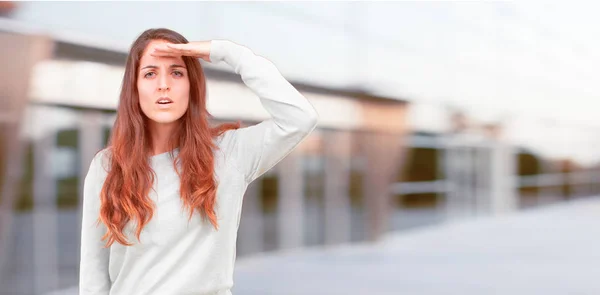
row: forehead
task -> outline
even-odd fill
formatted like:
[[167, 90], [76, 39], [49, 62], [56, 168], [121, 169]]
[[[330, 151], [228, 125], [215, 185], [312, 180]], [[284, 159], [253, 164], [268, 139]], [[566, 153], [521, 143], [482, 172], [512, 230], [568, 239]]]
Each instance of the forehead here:
[[140, 67], [148, 65], [159, 65], [166, 64], [170, 65], [174, 63], [185, 65], [183, 60], [181, 56], [171, 57], [161, 57], [153, 56], [150, 54], [156, 46], [169, 43], [171, 43], [163, 40], [152, 40], [147, 46], [143, 52], [142, 56], [140, 60]]

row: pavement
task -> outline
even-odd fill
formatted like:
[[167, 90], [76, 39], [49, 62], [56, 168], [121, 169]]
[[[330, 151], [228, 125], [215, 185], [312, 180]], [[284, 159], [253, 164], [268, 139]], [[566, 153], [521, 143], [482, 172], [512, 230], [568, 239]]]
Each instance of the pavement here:
[[[571, 295], [600, 295], [600, 198], [594, 197], [520, 211], [509, 215], [482, 217], [430, 226], [388, 235], [379, 242], [272, 252], [237, 260], [234, 282], [233, 294], [238, 295], [331, 295], [335, 294], [372, 295], [411, 294], [426, 295], [450, 294]], [[51, 293], [53, 295], [77, 295], [77, 289], [73, 288]]]
[[239, 261], [236, 267], [233, 294], [239, 295], [278, 294], [296, 295], [337, 294], [371, 295], [412, 294], [426, 295], [443, 294], [485, 294], [600, 295], [600, 198], [589, 198], [520, 212], [509, 215], [464, 220], [390, 235], [377, 244], [366, 244], [329, 248], [317, 248], [301, 251], [291, 251], [254, 257]]

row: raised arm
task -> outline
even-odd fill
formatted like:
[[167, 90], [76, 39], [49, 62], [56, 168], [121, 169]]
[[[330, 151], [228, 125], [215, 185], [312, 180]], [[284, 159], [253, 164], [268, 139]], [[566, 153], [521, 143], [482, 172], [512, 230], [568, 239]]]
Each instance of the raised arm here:
[[279, 72], [272, 62], [260, 56], [256, 55], [248, 48], [226, 40], [212, 40], [210, 58], [211, 62], [218, 62], [223, 61], [233, 68], [237, 74], [240, 74], [243, 81], [260, 99], [262, 105], [272, 117], [256, 125], [227, 132], [224, 139], [224, 145], [230, 153], [234, 155], [238, 166], [249, 183], [270, 169], [286, 156], [303, 140], [313, 131], [317, 124], [318, 114], [308, 100], [291, 85]]
[[280, 161], [286, 156], [304, 139], [313, 131], [317, 124], [318, 114], [308, 100], [293, 87], [279, 72], [272, 62], [260, 56], [256, 55], [246, 47], [227, 40], [193, 41], [186, 44], [163, 44], [155, 46], [152, 55], [159, 56], [168, 56], [181, 55], [198, 57], [213, 63], [224, 62], [233, 68], [236, 73], [240, 75], [245, 84], [259, 97], [263, 106], [272, 117], [254, 126], [228, 131], [224, 134], [220, 145], [228, 155], [233, 155], [237, 166], [244, 175], [247, 182], [253, 181]]
[[101, 239], [106, 231], [105, 226], [101, 223], [97, 226], [97, 220], [99, 216], [100, 204], [101, 175], [101, 157], [103, 153], [101, 151], [92, 161], [84, 182], [84, 189], [82, 217], [79, 286], [79, 295], [108, 295], [110, 290], [111, 284], [109, 277], [108, 267], [109, 263], [109, 249], [104, 248], [104, 243]]

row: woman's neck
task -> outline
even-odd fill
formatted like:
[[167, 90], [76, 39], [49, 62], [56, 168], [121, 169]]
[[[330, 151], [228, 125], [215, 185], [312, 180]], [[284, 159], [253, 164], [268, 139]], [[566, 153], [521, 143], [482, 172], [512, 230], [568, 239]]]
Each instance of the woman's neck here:
[[164, 153], [170, 151], [172, 148], [169, 143], [173, 135], [176, 131], [177, 127], [177, 123], [176, 122], [164, 124], [165, 123], [160, 123], [152, 122], [150, 125], [150, 129], [152, 144], [152, 155], [156, 155]]

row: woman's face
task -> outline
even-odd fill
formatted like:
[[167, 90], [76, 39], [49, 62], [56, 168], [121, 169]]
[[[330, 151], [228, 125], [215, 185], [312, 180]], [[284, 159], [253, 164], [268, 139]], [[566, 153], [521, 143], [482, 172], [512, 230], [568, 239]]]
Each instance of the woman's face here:
[[140, 60], [140, 64], [137, 75], [137, 86], [140, 106], [144, 114], [151, 120], [160, 124], [167, 124], [172, 123], [181, 118], [188, 108], [190, 93], [190, 84], [186, 67], [181, 56], [173, 57], [158, 57], [152, 55], [155, 46], [161, 44], [168, 43], [167, 41], [155, 40], [150, 42], [144, 51]]

